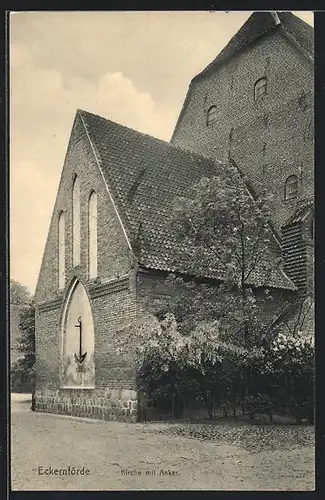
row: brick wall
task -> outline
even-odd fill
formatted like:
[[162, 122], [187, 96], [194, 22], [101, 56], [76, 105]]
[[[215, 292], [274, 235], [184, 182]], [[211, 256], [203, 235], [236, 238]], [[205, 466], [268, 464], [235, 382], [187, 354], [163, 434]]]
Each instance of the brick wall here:
[[[65, 293], [72, 279], [75, 275], [84, 282], [88, 282], [88, 223], [87, 210], [89, 195], [93, 189], [97, 194], [98, 216], [98, 275], [101, 281], [121, 276], [128, 272], [132, 265], [132, 257], [119, 222], [108, 194], [80, 119], [77, 115], [72, 131], [53, 213], [36, 291], [36, 299], [38, 303], [47, 300], [58, 294], [58, 217], [61, 210], [65, 213], [66, 235], [65, 265], [66, 271], [66, 286], [64, 291]], [[81, 261], [79, 267], [73, 268], [72, 263], [72, 188], [75, 174], [79, 176], [81, 195]]]
[[[265, 37], [223, 65], [216, 68], [208, 74], [193, 81], [185, 106], [175, 130], [172, 142], [180, 147], [222, 160], [231, 155], [253, 184], [257, 194], [263, 186], [274, 194], [274, 224], [278, 231], [288, 217], [295, 210], [298, 201], [313, 195], [314, 146], [313, 139], [313, 67], [279, 31], [270, 36]], [[284, 197], [284, 181], [291, 173], [299, 177], [299, 198], [285, 202]], [[254, 101], [254, 83], [261, 77], [267, 75], [267, 94]], [[217, 120], [212, 125], [206, 126], [206, 113], [211, 105], [217, 105]]]
[[[130, 358], [126, 361], [117, 355], [114, 343], [114, 338], [124, 326], [134, 322], [136, 313], [134, 261], [120, 224], [96, 163], [81, 121], [77, 114], [68, 148], [51, 222], [35, 296], [36, 308], [36, 408], [40, 411], [77, 414], [105, 418], [133, 418], [136, 404], [134, 364]], [[95, 389], [60, 389], [59, 373], [60, 363], [61, 324], [64, 301], [71, 283], [75, 278], [79, 279], [88, 294], [93, 314], [95, 337]], [[98, 279], [88, 280], [88, 199], [92, 190], [96, 190], [98, 203]], [[73, 268], [72, 261], [72, 187], [75, 174], [79, 176], [81, 196], [81, 261], [78, 267]], [[62, 209], [65, 214], [65, 234], [66, 248], [65, 255], [66, 282], [64, 290], [58, 290], [58, 217]]]
[[[166, 274], [157, 272], [140, 272], [138, 275], [138, 296], [139, 306], [146, 315], [148, 320], [150, 315], [145, 310], [146, 304], [156, 299], [168, 297], [178, 293], [178, 287], [182, 286], [181, 284], [173, 285], [169, 282], [166, 282]], [[269, 289], [273, 299], [267, 302], [263, 301], [263, 312], [265, 319], [269, 319], [271, 323], [282, 310], [288, 299], [295, 296], [295, 292], [285, 291], [287, 290]], [[256, 288], [255, 292], [257, 300], [260, 300], [264, 295], [263, 290]], [[213, 300], [213, 294], [210, 299]]]

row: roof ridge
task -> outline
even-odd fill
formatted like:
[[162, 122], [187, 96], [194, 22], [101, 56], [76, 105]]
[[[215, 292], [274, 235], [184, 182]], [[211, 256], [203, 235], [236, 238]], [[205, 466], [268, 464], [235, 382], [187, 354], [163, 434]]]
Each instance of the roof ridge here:
[[158, 138], [154, 136], [134, 129], [125, 125], [123, 125], [110, 119], [94, 113], [78, 108], [76, 114], [86, 115], [90, 115], [110, 123], [121, 128], [128, 130], [137, 135], [142, 136], [159, 143], [163, 144], [173, 150], [182, 152], [186, 156], [210, 162], [212, 164], [226, 164], [226, 162], [217, 159], [213, 160], [212, 158], [196, 152], [182, 148], [176, 144]]
[[[257, 40], [273, 31], [280, 29], [293, 38], [301, 51], [307, 51], [301, 44], [299, 40], [292, 34], [292, 30], [286, 26], [287, 22], [289, 21], [299, 24], [311, 32], [313, 31], [313, 27], [295, 15], [290, 11], [268, 11], [254, 11], [250, 16], [239, 28], [230, 39], [226, 45], [222, 49], [211, 62], [196, 75], [192, 78], [191, 83], [205, 74], [216, 65], [222, 64], [230, 58]], [[228, 52], [236, 43], [241, 36], [245, 35], [245, 31], [256, 23], [257, 23], [258, 17], [263, 14], [268, 15], [268, 17], [272, 18], [272, 22], [268, 28], [265, 24], [265, 30], [255, 36], [241, 47], [234, 47], [234, 52]], [[279, 15], [280, 23], [276, 25], [272, 12], [273, 12]]]
[[[233, 56], [233, 54], [227, 55], [224, 60], [218, 61], [227, 51], [238, 37], [239, 35], [243, 33], [248, 26], [254, 21], [258, 14], [262, 14], [266, 12], [270, 12], [269, 13], [272, 18], [270, 11], [254, 11], [249, 17], [239, 28], [233, 35], [228, 42], [221, 50], [211, 62], [196, 75], [192, 78], [191, 82], [197, 78], [205, 74], [211, 68], [216, 64], [223, 62], [229, 58]], [[256, 38], [263, 36], [269, 31], [267, 31], [261, 35]], [[274, 28], [278, 27], [274, 23]], [[238, 52], [238, 49], [235, 51]]]
[[131, 127], [122, 124], [98, 114], [85, 110], [78, 108], [77, 111], [78, 112], [82, 114], [91, 115], [102, 120], [104, 120], [118, 126], [119, 127], [129, 130], [134, 133], [147, 137], [156, 141], [161, 142], [169, 146], [171, 146], [175, 149], [180, 149], [183, 151], [187, 152], [186, 150], [182, 150], [182, 149], [174, 145], [169, 142], [146, 133], [137, 130]]

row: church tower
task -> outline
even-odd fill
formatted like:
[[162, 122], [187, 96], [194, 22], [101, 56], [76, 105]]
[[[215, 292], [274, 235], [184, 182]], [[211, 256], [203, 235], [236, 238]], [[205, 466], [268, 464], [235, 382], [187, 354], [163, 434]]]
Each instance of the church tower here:
[[289, 12], [254, 12], [221, 52], [204, 70], [192, 79], [171, 140], [176, 146], [222, 161], [230, 159], [248, 180], [250, 187], [256, 196], [265, 191], [273, 195], [273, 225], [282, 243], [283, 256], [287, 273], [302, 291], [313, 290], [313, 280], [307, 277], [313, 275], [313, 233], [314, 153], [314, 95], [313, 28]]

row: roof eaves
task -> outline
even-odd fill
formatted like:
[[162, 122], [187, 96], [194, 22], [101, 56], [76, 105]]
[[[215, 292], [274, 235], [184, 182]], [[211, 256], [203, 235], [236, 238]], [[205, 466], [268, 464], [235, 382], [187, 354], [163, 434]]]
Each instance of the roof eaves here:
[[298, 289], [298, 288], [294, 283], [281, 268], [280, 271], [280, 272], [283, 276], [287, 282], [288, 283], [288, 287], [286, 287], [286, 289], [294, 291], [297, 291]]
[[270, 281], [269, 282], [263, 281], [259, 283], [255, 280], [250, 280], [246, 282], [246, 285], [252, 287], [256, 289], [260, 288], [269, 289], [269, 288], [293, 291], [297, 291], [298, 289], [294, 283], [292, 281], [285, 273], [281, 268], [280, 272], [282, 276], [283, 280], [282, 279], [281, 283], [277, 283]]
[[[143, 264], [140, 259], [139, 266], [139, 270], [148, 273], [153, 272], [157, 272], [171, 274], [175, 274], [181, 276], [186, 276], [194, 280], [203, 280], [209, 282], [219, 283], [223, 282], [223, 278], [221, 276], [217, 276], [217, 274], [196, 274], [190, 273], [183, 270], [181, 271], [173, 267], [166, 267], [157, 265]], [[248, 281], [244, 284], [248, 287], [259, 288], [266, 288], [279, 289], [293, 291], [297, 291], [298, 289], [291, 279], [290, 279], [281, 268], [280, 272], [283, 278], [283, 282], [275, 284], [271, 282], [269, 283], [262, 282], [258, 284], [256, 280]]]

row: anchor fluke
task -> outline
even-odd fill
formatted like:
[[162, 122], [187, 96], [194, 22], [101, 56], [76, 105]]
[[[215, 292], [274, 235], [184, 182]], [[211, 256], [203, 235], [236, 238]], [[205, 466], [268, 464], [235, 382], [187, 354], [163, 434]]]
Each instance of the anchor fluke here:
[[74, 354], [75, 359], [78, 364], [82, 364], [84, 361], [86, 357], [87, 353], [86, 351], [85, 353], [79, 356], [76, 355], [78, 354]]

